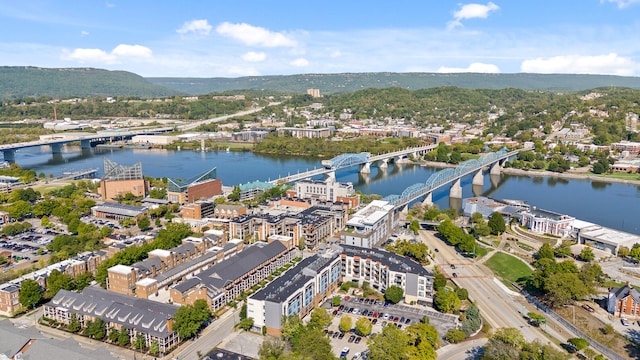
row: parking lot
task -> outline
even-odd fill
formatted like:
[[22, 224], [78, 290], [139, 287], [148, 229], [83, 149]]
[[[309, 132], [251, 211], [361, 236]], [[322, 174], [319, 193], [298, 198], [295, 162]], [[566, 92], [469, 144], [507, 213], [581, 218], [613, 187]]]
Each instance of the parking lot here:
[[435, 326], [441, 336], [451, 329], [457, 327], [457, 316], [453, 315], [440, 313], [426, 306], [412, 306], [400, 304], [390, 304], [383, 301], [346, 296], [341, 299], [341, 305], [333, 310], [334, 319], [327, 330], [334, 352], [338, 356], [347, 346], [350, 350], [347, 358], [351, 359], [354, 354], [365, 352], [367, 338], [359, 336], [353, 328], [350, 332], [344, 333], [339, 330], [339, 324], [341, 316], [348, 315], [352, 317], [354, 326], [356, 321], [361, 317], [367, 317], [372, 323], [372, 334], [381, 332], [383, 327], [389, 324], [394, 325], [401, 329], [419, 322], [425, 316], [429, 318], [431, 325]]
[[54, 237], [59, 233], [49, 230], [44, 230], [37, 232], [33, 229], [30, 231], [13, 236], [0, 238], [0, 252], [8, 251], [14, 259], [18, 261], [23, 260], [36, 262], [39, 257], [47, 253], [46, 245], [52, 242]]

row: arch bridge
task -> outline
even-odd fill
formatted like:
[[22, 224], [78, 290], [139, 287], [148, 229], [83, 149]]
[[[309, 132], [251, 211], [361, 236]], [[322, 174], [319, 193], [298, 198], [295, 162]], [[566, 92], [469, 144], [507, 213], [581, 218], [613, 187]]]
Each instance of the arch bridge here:
[[483, 185], [484, 178], [482, 172], [485, 167], [490, 167], [490, 174], [499, 174], [502, 165], [511, 157], [515, 156], [520, 150], [509, 151], [502, 149], [500, 151], [481, 155], [478, 159], [472, 159], [462, 162], [455, 168], [447, 168], [439, 171], [430, 176], [426, 182], [414, 184], [408, 187], [400, 194], [389, 195], [383, 199], [399, 208], [405, 209], [411, 202], [421, 197], [425, 197], [424, 203], [432, 203], [432, 192], [451, 183], [450, 197], [462, 198], [462, 190], [460, 184], [460, 179], [465, 176], [475, 173], [473, 180], [473, 185]]

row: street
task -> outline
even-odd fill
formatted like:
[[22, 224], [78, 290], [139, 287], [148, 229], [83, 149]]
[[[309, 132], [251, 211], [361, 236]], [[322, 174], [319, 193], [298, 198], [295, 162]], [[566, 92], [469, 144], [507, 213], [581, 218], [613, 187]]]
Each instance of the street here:
[[212, 322], [203, 332], [201, 336], [194, 340], [188, 341], [180, 346], [178, 349], [173, 352], [173, 359], [186, 360], [197, 360], [200, 358], [199, 354], [204, 355], [219, 344], [234, 331], [234, 327], [239, 321], [239, 310], [234, 309], [233, 313], [227, 312], [220, 318]]

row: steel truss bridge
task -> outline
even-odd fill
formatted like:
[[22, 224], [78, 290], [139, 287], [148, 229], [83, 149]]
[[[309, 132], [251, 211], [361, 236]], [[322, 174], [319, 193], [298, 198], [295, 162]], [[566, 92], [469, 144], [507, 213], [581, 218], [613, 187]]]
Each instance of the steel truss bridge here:
[[320, 175], [327, 175], [335, 177], [335, 172], [344, 169], [357, 165], [362, 167], [361, 172], [365, 173], [369, 173], [370, 165], [377, 162], [381, 163], [380, 167], [386, 166], [388, 161], [392, 159], [400, 159], [412, 155], [416, 156], [430, 151], [436, 148], [437, 144], [404, 149], [389, 153], [381, 154], [372, 156], [371, 154], [366, 152], [356, 153], [347, 153], [339, 155], [329, 160], [322, 161], [322, 166], [323, 167], [283, 177], [268, 182], [276, 184], [290, 183]]
[[399, 195], [396, 194], [385, 197], [382, 201], [387, 201], [399, 208], [403, 208], [413, 201], [421, 197], [426, 196], [430, 198], [432, 192], [448, 184], [453, 183], [459, 187], [459, 180], [465, 176], [474, 173], [481, 176], [483, 168], [490, 166], [496, 166], [497, 171], [499, 171], [499, 166], [509, 158], [516, 155], [521, 150], [516, 150], [509, 152], [505, 149], [500, 150], [500, 151], [481, 155], [478, 159], [472, 159], [462, 162], [455, 168], [447, 168], [439, 171], [430, 176], [425, 183], [417, 183], [408, 187]]

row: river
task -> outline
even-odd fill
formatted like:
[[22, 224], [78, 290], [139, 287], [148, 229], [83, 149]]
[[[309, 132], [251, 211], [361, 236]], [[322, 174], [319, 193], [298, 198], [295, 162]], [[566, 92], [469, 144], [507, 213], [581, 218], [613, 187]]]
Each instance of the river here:
[[[309, 157], [255, 154], [251, 152], [235, 152], [215, 151], [211, 152], [119, 149], [115, 150], [96, 149], [82, 150], [78, 147], [64, 146], [62, 154], [53, 156], [48, 147], [26, 149], [16, 153], [16, 162], [23, 167], [33, 169], [40, 173], [59, 175], [64, 171], [71, 171], [98, 168], [101, 176], [104, 157], [127, 166], [141, 160], [144, 174], [153, 177], [191, 178], [213, 167], [217, 167], [217, 175], [225, 185], [234, 185], [259, 180], [265, 181], [319, 167], [321, 159]], [[534, 177], [503, 174], [492, 178], [487, 173], [482, 189], [471, 187], [471, 175], [462, 179], [463, 198], [481, 194], [498, 199], [521, 199], [539, 208], [570, 215], [583, 220], [640, 235], [640, 217], [637, 212], [640, 207], [640, 186], [636, 185], [556, 178]], [[385, 171], [373, 166], [369, 176], [360, 175], [356, 167], [337, 172], [338, 181], [353, 183], [355, 188], [365, 193], [382, 195], [399, 194], [410, 185], [426, 181], [428, 177], [439, 169], [409, 164], [397, 166], [391, 164]], [[459, 207], [461, 201], [449, 200], [447, 188], [433, 193], [433, 200], [440, 208]]]

